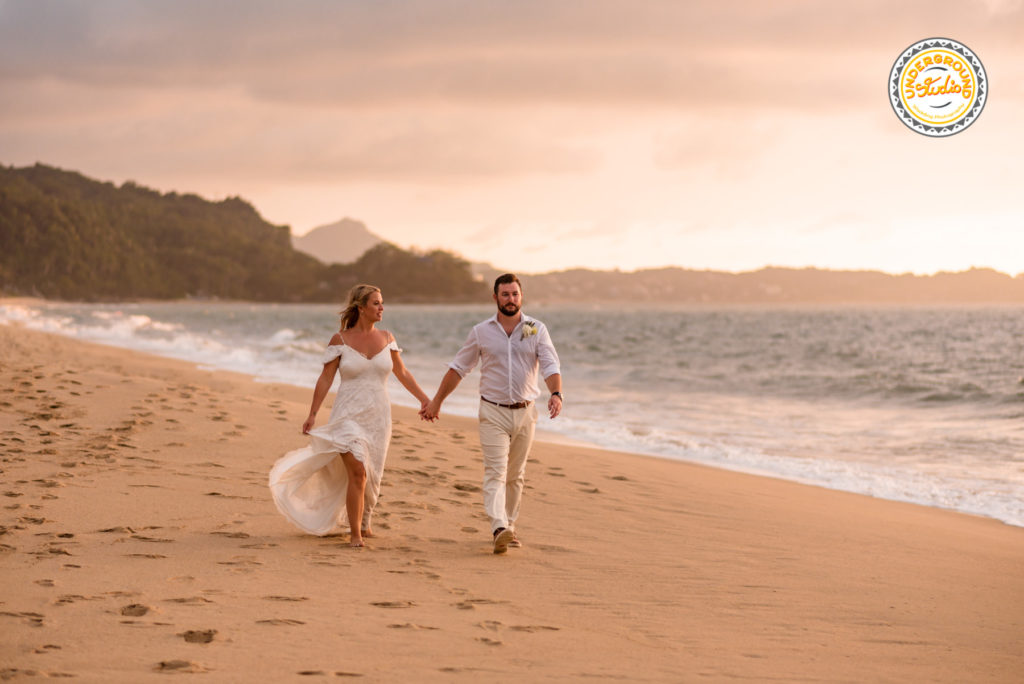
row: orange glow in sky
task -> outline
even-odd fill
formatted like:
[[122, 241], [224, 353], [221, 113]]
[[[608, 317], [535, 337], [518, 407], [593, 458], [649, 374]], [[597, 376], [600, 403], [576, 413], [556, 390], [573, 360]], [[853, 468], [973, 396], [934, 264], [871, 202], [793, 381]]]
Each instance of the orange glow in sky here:
[[[88, 3], [0, 1], [0, 164], [20, 166], [41, 162], [119, 183], [128, 179], [164, 191], [193, 192], [214, 200], [240, 194], [272, 222], [290, 225], [297, 235], [348, 216], [400, 246], [441, 247], [509, 269], [532, 272], [578, 267], [631, 269], [669, 265], [739, 271], [771, 265], [929, 272], [987, 266], [1013, 274], [1024, 271], [1024, 133], [1024, 2], [1008, 1], [842, 3], [807, 0], [696, 2], [417, 0], [402, 2], [228, 2], [193, 0], [159, 3], [100, 0]], [[970, 129], [946, 139], [927, 138], [907, 129], [891, 110], [886, 83], [894, 60], [910, 43], [932, 36], [955, 38], [981, 57], [991, 82], [986, 108]]]

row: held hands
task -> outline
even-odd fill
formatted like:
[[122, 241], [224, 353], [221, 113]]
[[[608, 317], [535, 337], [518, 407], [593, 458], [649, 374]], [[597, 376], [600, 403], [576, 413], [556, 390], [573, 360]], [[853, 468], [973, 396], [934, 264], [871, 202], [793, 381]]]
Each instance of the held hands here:
[[430, 422], [434, 422], [438, 419], [440, 411], [440, 403], [436, 399], [432, 400], [421, 402], [422, 406], [419, 414], [422, 420]]

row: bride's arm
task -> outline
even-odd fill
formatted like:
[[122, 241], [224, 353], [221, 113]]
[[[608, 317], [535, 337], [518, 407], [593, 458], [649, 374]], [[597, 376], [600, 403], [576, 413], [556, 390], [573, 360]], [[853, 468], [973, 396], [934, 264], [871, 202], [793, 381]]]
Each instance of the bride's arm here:
[[[314, 426], [317, 414], [331, 388], [340, 363], [340, 357], [337, 357], [325, 364], [314, 388], [313, 396], [309, 415], [302, 425], [302, 431], [304, 435]], [[342, 344], [340, 334], [336, 334], [330, 343], [331, 345]]]
[[305, 435], [315, 425], [316, 416], [333, 383], [334, 376], [337, 371], [339, 363], [339, 358], [325, 364], [315, 386], [309, 415], [303, 424], [302, 431]]
[[398, 351], [392, 350], [393, 373], [402, 385], [415, 397], [421, 402], [421, 408], [426, 406], [429, 402], [429, 398], [419, 385], [412, 374], [404, 364]]

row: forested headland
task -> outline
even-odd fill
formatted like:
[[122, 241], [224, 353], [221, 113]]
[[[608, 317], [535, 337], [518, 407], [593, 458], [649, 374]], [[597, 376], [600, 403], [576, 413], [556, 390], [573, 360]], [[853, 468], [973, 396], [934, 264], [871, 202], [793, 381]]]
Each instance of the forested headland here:
[[[493, 278], [502, 271], [489, 265], [475, 265], [484, 278], [474, 277], [473, 265], [447, 250], [411, 251], [381, 241], [350, 263], [328, 265], [294, 248], [289, 226], [270, 224], [246, 201], [236, 196], [216, 203], [191, 194], [161, 193], [130, 182], [120, 185], [92, 180], [80, 174], [39, 164], [23, 168], [0, 167], [0, 295], [86, 301], [113, 301], [147, 299], [213, 298], [273, 302], [338, 302], [356, 282], [378, 284], [391, 302], [487, 302]], [[530, 302], [565, 303], [603, 301], [698, 304], [912, 304], [1003, 303], [1024, 304], [1024, 273], [1013, 276], [985, 268], [925, 275], [767, 267], [756, 271], [737, 273], [669, 267], [628, 272], [575, 269], [524, 276], [524, 289]]]
[[447, 251], [412, 252], [386, 242], [375, 246], [352, 263], [327, 265], [293, 248], [289, 227], [267, 223], [250, 204], [237, 196], [216, 203], [191, 194], [161, 193], [128, 181], [120, 186], [44, 165], [21, 168], [0, 166], [0, 294], [82, 301], [147, 299], [214, 298], [282, 302], [339, 301], [355, 283], [368, 282], [380, 286], [390, 301], [478, 301], [489, 293], [486, 285], [474, 279], [468, 262]]

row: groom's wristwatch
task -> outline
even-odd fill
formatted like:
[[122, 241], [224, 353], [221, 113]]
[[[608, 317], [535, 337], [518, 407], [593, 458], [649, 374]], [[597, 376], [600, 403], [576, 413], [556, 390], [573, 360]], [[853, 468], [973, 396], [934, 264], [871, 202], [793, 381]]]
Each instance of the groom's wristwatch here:
[[564, 402], [564, 398], [561, 392], [562, 391], [556, 391], [551, 393], [551, 396], [558, 396], [560, 400]]

